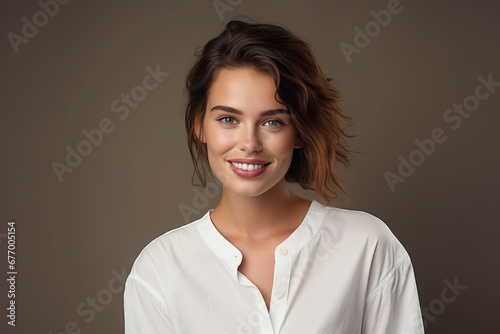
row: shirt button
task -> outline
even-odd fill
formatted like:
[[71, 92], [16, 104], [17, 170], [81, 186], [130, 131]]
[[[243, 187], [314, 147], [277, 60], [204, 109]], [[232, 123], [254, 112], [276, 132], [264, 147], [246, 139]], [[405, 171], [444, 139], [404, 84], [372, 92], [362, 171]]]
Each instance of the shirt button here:
[[284, 296], [284, 292], [282, 291], [278, 291], [275, 293], [275, 297], [279, 299], [282, 299]]
[[283, 247], [282, 248], [281, 247], [279, 251], [280, 253], [280, 254], [284, 256], [288, 254], [288, 252], [287, 248]]

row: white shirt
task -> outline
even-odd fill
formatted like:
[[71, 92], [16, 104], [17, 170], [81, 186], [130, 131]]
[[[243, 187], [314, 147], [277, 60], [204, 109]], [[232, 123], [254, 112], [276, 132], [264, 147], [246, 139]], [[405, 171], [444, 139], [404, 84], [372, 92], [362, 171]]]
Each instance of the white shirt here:
[[313, 200], [303, 221], [295, 231], [275, 249], [274, 277], [269, 312], [259, 289], [238, 270], [243, 254], [219, 233], [211, 221], [209, 211], [200, 219], [161, 235], [146, 246], [136, 260], [127, 279], [124, 294], [125, 334], [242, 334], [314, 334], [333, 333], [350, 334], [354, 333], [407, 334], [424, 333], [414, 273], [409, 255], [387, 226], [379, 219], [367, 213], [324, 206]]

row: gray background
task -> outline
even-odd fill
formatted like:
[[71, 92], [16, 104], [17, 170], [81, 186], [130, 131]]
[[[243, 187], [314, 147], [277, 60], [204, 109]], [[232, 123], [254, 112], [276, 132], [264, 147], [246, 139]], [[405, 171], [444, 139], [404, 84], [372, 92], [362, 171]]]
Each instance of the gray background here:
[[[479, 75], [500, 82], [499, 5], [494, 1], [459, 1], [401, 0], [402, 10], [348, 63], [339, 46], [342, 41], [353, 45], [356, 25], [362, 29], [374, 18], [369, 11], [387, 9], [387, 1], [235, 1], [220, 18], [211, 1], [149, 1], [73, 1], [59, 7], [59, 11], [16, 53], [7, 36], [10, 32], [20, 35], [24, 16], [33, 23], [33, 15], [42, 9], [37, 1], [2, 2], [0, 11], [1, 51], [1, 159], [0, 248], [5, 255], [7, 220], [17, 220], [17, 327], [6, 326], [7, 289], [5, 278], [0, 283], [1, 327], [13, 333], [63, 333], [73, 320], [81, 333], [123, 333], [122, 294], [112, 272], [128, 272], [137, 254], [152, 238], [186, 222], [178, 207], [190, 207], [197, 211], [187, 218], [194, 220], [216, 204], [216, 197], [205, 202], [197, 196], [191, 183], [192, 169], [186, 143], [183, 123], [185, 74], [194, 60], [193, 51], [221, 31], [228, 20], [239, 15], [248, 16], [257, 21], [282, 25], [309, 40], [324, 69], [343, 93], [343, 105], [356, 123], [351, 132], [358, 135], [351, 143], [358, 152], [344, 177], [352, 193], [353, 204], [331, 203], [370, 212], [384, 220], [410, 253], [414, 265], [422, 308], [431, 309], [426, 333], [499, 333], [499, 282], [498, 216], [494, 211], [498, 201], [500, 86], [455, 131], [442, 118], [446, 110], [475, 92]], [[402, 183], [398, 183], [392, 192], [383, 176], [386, 171], [397, 172], [399, 154], [407, 158], [417, 147], [413, 140], [429, 138], [434, 128], [442, 128], [448, 138]], [[67, 144], [73, 148], [85, 138], [81, 131], [96, 128], [103, 118], [109, 118], [115, 127], [71, 173], [65, 173], [60, 183], [51, 165], [55, 161], [64, 163]], [[112, 102], [142, 83], [148, 65], [154, 68], [158, 63], [162, 71], [171, 73], [123, 121], [110, 108]], [[467, 287], [451, 303], [443, 303], [440, 293], [454, 280]], [[91, 312], [86, 299], [98, 297], [107, 304]], [[7, 271], [6, 260], [1, 260], [2, 278]], [[109, 282], [116, 283], [110, 293]]]

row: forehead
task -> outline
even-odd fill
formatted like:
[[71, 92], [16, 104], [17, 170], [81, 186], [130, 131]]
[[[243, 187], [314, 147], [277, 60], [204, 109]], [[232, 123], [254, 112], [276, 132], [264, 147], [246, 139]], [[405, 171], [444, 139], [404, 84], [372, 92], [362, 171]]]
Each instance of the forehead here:
[[238, 68], [224, 68], [219, 71], [215, 77], [209, 92], [207, 104], [208, 109], [215, 105], [221, 104], [242, 110], [255, 110], [259, 111], [267, 109], [284, 107], [284, 105], [276, 101], [277, 96], [276, 91], [276, 85], [273, 78], [270, 74], [247, 67], [242, 67]]

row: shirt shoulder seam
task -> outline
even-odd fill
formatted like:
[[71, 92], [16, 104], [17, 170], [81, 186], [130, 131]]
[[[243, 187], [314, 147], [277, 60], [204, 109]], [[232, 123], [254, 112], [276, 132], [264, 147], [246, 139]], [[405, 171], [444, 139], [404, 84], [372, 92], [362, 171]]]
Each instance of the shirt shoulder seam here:
[[368, 296], [365, 305], [369, 304], [382, 290], [383, 288], [393, 280], [395, 276], [397, 271], [404, 265], [408, 265], [409, 261], [409, 256], [407, 252], [405, 250], [405, 253], [397, 260], [395, 264], [372, 291]]
[[160, 294], [148, 283], [140, 277], [135, 274], [130, 274], [127, 278], [135, 281], [139, 284], [143, 286], [166, 310], [167, 308], [166, 304]]

